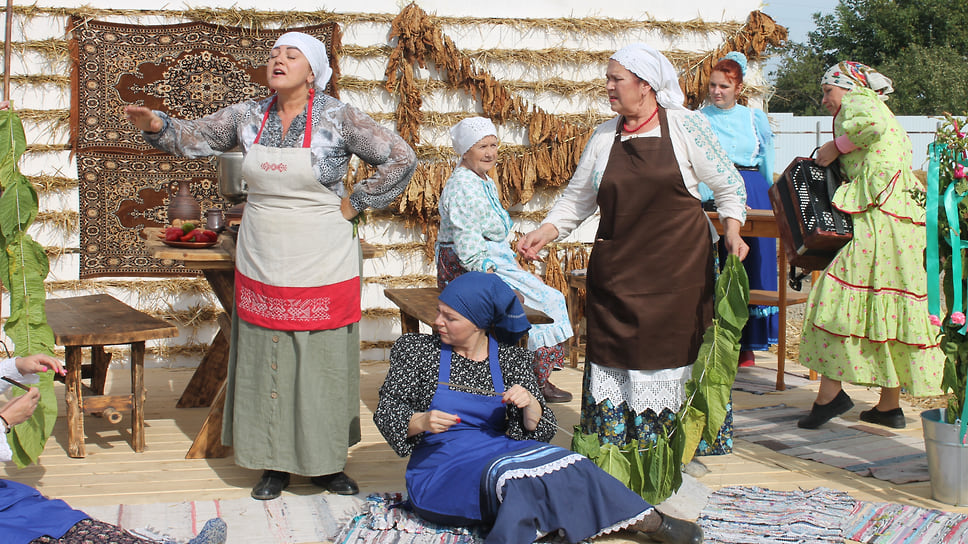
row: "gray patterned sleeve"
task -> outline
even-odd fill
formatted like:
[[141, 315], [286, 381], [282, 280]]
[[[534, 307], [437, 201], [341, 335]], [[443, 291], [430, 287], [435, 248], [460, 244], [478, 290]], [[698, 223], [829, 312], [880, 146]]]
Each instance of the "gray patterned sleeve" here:
[[383, 127], [363, 112], [351, 106], [346, 106], [342, 128], [342, 136], [350, 150], [368, 164], [376, 167], [377, 171], [373, 176], [356, 184], [350, 197], [350, 202], [356, 210], [362, 211], [368, 208], [385, 208], [405, 189], [416, 168], [417, 161], [415, 152], [399, 135]]
[[197, 120], [186, 120], [173, 118], [160, 111], [154, 111], [163, 120], [164, 126], [158, 133], [143, 133], [146, 142], [156, 148], [182, 157], [193, 158], [209, 156], [234, 148], [238, 143], [239, 128], [243, 121], [253, 108], [254, 103], [247, 102], [229, 106]]
[[389, 371], [379, 392], [379, 402], [373, 417], [374, 422], [387, 442], [399, 456], [405, 457], [411, 454], [414, 448], [422, 439], [422, 434], [407, 438], [409, 423], [414, 414], [428, 409], [436, 388], [436, 378], [439, 365], [439, 348], [435, 348], [428, 336], [417, 334], [405, 334], [396, 341], [391, 350]]

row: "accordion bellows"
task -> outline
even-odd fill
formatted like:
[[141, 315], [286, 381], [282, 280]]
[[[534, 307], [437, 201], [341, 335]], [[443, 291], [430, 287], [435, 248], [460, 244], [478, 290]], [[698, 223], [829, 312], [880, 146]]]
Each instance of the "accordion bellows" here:
[[852, 223], [849, 215], [838, 210], [831, 203], [833, 194], [842, 181], [836, 165], [821, 167], [810, 158], [798, 157], [792, 161], [774, 185], [770, 187], [768, 193], [776, 219], [779, 233], [788, 262], [792, 265], [807, 270], [822, 270], [831, 262], [836, 254], [852, 237]]

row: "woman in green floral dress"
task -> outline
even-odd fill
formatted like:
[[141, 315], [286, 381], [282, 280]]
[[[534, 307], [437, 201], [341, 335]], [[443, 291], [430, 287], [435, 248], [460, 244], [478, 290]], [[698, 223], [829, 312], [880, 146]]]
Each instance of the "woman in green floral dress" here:
[[842, 62], [828, 69], [822, 80], [823, 104], [833, 116], [834, 139], [820, 148], [816, 161], [824, 167], [837, 161], [847, 182], [836, 191], [832, 203], [853, 218], [853, 239], [843, 247], [813, 287], [808, 300], [800, 349], [800, 363], [822, 375], [820, 388], [811, 412], [797, 422], [801, 428], [816, 428], [853, 407], [853, 403], [841, 387], [843, 382], [882, 387], [878, 404], [859, 414], [862, 421], [903, 429], [906, 423], [899, 402], [901, 386], [914, 396], [939, 395], [943, 358], [927, 310], [925, 269], [923, 265], [925, 211], [913, 197], [922, 188], [911, 170], [912, 146], [907, 134], [883, 102], [892, 90], [891, 80], [869, 67], [857, 62]]

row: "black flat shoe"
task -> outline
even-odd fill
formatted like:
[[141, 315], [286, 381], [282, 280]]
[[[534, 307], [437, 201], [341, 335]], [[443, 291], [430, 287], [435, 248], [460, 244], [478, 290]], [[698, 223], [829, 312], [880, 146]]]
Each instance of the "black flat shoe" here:
[[659, 527], [654, 531], [642, 533], [654, 541], [672, 544], [701, 544], [703, 541], [703, 530], [695, 523], [665, 515], [660, 513], [662, 521]]
[[290, 474], [286, 472], [282, 472], [273, 470], [265, 470], [260, 480], [253, 489], [251, 493], [252, 498], [259, 500], [271, 500], [279, 497], [284, 489], [290, 484]]
[[866, 422], [884, 426], [896, 429], [902, 429], [906, 427], [906, 424], [902, 409], [900, 407], [884, 412], [880, 411], [874, 406], [872, 409], [860, 412], [860, 420]]
[[324, 490], [342, 495], [354, 495], [359, 493], [359, 488], [356, 482], [343, 472], [339, 472], [334, 474], [312, 477], [311, 482], [317, 486], [322, 487]]
[[831, 419], [849, 411], [854, 405], [849, 396], [842, 389], [838, 394], [831, 402], [821, 405], [815, 402], [812, 407], [811, 411], [808, 415], [801, 418], [798, 422], [798, 427], [808, 429], [816, 429]]

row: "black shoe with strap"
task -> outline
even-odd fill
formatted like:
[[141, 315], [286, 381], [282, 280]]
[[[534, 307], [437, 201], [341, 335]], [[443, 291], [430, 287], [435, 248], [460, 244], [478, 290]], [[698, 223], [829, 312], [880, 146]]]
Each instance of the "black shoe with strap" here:
[[875, 406], [869, 410], [861, 412], [859, 417], [861, 421], [875, 424], [897, 429], [902, 429], [906, 427], [906, 423], [902, 409], [900, 407], [883, 412], [879, 410]]
[[265, 470], [260, 480], [253, 489], [251, 493], [252, 498], [259, 500], [271, 500], [279, 497], [284, 489], [290, 484], [290, 473], [272, 470]]
[[812, 407], [811, 411], [808, 415], [801, 418], [798, 422], [798, 427], [808, 429], [816, 429], [830, 420], [850, 410], [854, 405], [849, 396], [842, 389], [838, 394], [831, 402], [822, 405], [815, 402]]

